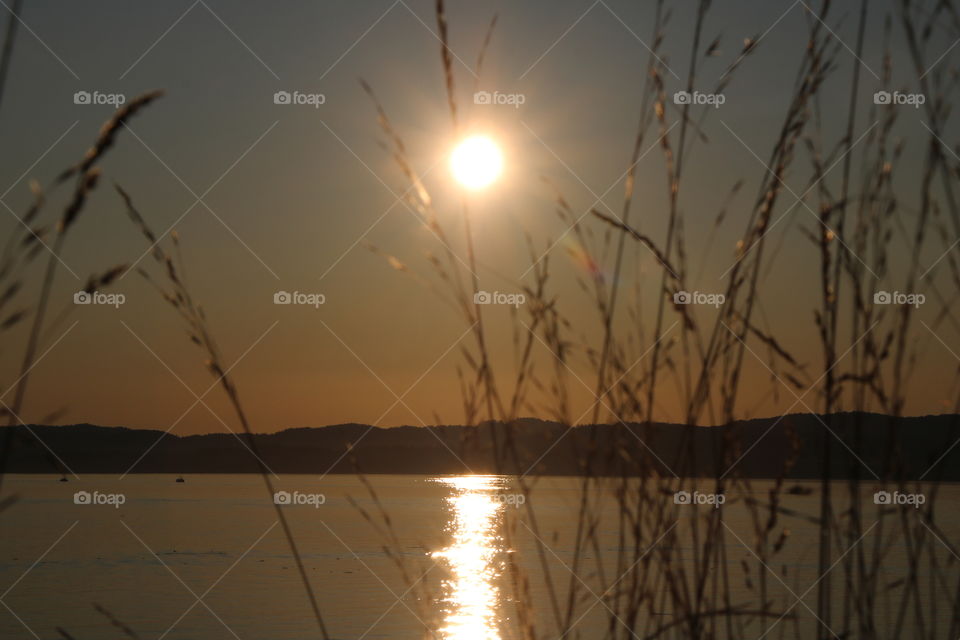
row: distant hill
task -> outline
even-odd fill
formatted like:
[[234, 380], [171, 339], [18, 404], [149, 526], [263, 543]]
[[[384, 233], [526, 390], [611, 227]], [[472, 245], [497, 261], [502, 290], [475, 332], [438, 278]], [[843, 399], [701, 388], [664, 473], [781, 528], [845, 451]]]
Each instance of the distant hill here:
[[[377, 428], [359, 424], [287, 429], [278, 433], [253, 435], [254, 444], [267, 466], [276, 473], [402, 473], [423, 474], [488, 473], [576, 475], [588, 468], [599, 475], [655, 471], [686, 476], [714, 476], [733, 467], [732, 475], [761, 478], [779, 477], [790, 460], [788, 478], [819, 478], [823, 472], [823, 439], [830, 441], [832, 477], [892, 477], [960, 480], [960, 431], [960, 415], [946, 415], [900, 418], [864, 413], [844, 413], [818, 417], [808, 414], [750, 420], [716, 428], [656, 423], [646, 426], [638, 424], [588, 425], [569, 429], [559, 423], [523, 418], [509, 428], [501, 423], [486, 423], [476, 427], [454, 426]], [[260, 471], [254, 457], [242, 441], [228, 433], [179, 437], [159, 431], [82, 424], [65, 426], [0, 427], [0, 432], [13, 428], [14, 444], [6, 463], [6, 472], [53, 473], [62, 471], [51, 451], [76, 473], [159, 473], [247, 473]], [[502, 446], [509, 434], [513, 442], [510, 454], [494, 455], [493, 438]], [[720, 455], [726, 441], [726, 460]], [[628, 461], [643, 461], [642, 467]]]

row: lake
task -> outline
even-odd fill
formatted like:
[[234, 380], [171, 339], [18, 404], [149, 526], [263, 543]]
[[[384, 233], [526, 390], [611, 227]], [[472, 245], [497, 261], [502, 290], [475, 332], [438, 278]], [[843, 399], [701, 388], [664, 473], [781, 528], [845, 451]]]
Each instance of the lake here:
[[[171, 475], [85, 476], [64, 483], [49, 475], [7, 475], [2, 495], [19, 497], [0, 517], [0, 638], [54, 638], [61, 627], [76, 639], [125, 637], [120, 623], [145, 639], [296, 639], [321, 637], [275, 510], [275, 499], [286, 514], [331, 638], [437, 638], [506, 640], [519, 637], [526, 620], [540, 639], [629, 637], [622, 611], [614, 619], [605, 598], [636, 579], [631, 547], [620, 542], [619, 507], [611, 492], [597, 493], [595, 535], [578, 560], [575, 552], [581, 481], [576, 478], [539, 478], [528, 495], [518, 491], [514, 478], [489, 476], [366, 476], [366, 483], [353, 475], [282, 476], [274, 499], [256, 475], [198, 475], [179, 483]], [[730, 577], [724, 588], [734, 604], [756, 603], [760, 580], [766, 580], [769, 597], [777, 611], [790, 607], [790, 618], [751, 621], [752, 637], [811, 637], [817, 593], [817, 528], [802, 516], [818, 514], [819, 483], [791, 483], [797, 494], [782, 497], [793, 516], [781, 515], [777, 527], [788, 532], [782, 552], [761, 564], [751, 547], [757, 523], [744, 497], [766, 498], [771, 481], [753, 481], [751, 491], [727, 495], [722, 506], [695, 492], [680, 500], [664, 497], [677, 533], [704, 522], [721, 509], [726, 533], [719, 553]], [[925, 532], [919, 511], [900, 496], [896, 514], [858, 541], [835, 540], [828, 579], [838, 591], [833, 624], [843, 615], [844, 562], [879, 544], [885, 554], [878, 571], [876, 628], [893, 629], [898, 614], [904, 578], [910, 575], [906, 549], [917, 541], [897, 533], [892, 520], [919, 536]], [[941, 484], [937, 498], [937, 535], [927, 535], [928, 550], [943, 567], [929, 571], [925, 560], [917, 571], [925, 637], [945, 637], [960, 574], [950, 547], [960, 540], [960, 519], [955, 508], [960, 487]], [[635, 624], [639, 638], [663, 627], [662, 638], [688, 637], [681, 627], [669, 627], [674, 618], [667, 598], [652, 602]], [[697, 560], [690, 536], [680, 532], [669, 550], [691, 566]], [[875, 521], [874, 487], [864, 485], [864, 531]], [[655, 589], [666, 589], [654, 563], [648, 576]], [[652, 560], [664, 551], [651, 534], [648, 551]], [[572, 604], [566, 600], [571, 584], [579, 590]], [[846, 484], [837, 482], [838, 499]]]

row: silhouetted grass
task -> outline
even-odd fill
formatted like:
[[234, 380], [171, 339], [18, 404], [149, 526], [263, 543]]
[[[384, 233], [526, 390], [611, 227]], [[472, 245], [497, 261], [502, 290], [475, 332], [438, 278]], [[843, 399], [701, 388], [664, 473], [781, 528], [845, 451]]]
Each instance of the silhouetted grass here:
[[[579, 576], [594, 576], [609, 616], [606, 637], [636, 637], [735, 638], [757, 636], [768, 624], [778, 637], [811, 637], [778, 582], [790, 577], [774, 568], [791, 541], [785, 482], [793, 457], [762, 500], [755, 498], [756, 484], [736, 474], [736, 461], [753, 443], [741, 441], [733, 425], [748, 414], [741, 406], [745, 371], [756, 351], [763, 353], [775, 394], [786, 388], [810, 394], [811, 410], [823, 415], [881, 407], [891, 416], [887, 433], [858, 434], [854, 449], [866, 438], [885, 438], [891, 449], [877, 480], [885, 486], [938, 493], [936, 478], [922, 485], [904, 479], [895, 446], [915, 349], [909, 339], [915, 310], [874, 307], [872, 296], [888, 273], [901, 206], [891, 186], [904, 145], [892, 137], [897, 108], [889, 104], [870, 110], [880, 123], [859, 146], [862, 67], [853, 63], [842, 136], [827, 143], [819, 115], [825, 81], [840, 74], [837, 57], [843, 48], [827, 24], [837, 12], [828, 0], [814, 8], [820, 19], [808, 19], [806, 47], [780, 130], [770, 147], [726, 284], [726, 302], [711, 322], [697, 317], [692, 307], [671, 303], [673, 293], [687, 289], [690, 268], [680, 198], [695, 186], [685, 172], [698, 144], [709, 143], [703, 127], [712, 109], [670, 103], [662, 49], [671, 12], [664, 2], [657, 3], [636, 132], [620, 216], [593, 211], [599, 230], [579, 220], [562, 193], [555, 192], [556, 212], [580, 245], [579, 265], [586, 265], [584, 288], [596, 309], [601, 343], [591, 345], [555, 305], [548, 257], [539, 262], [534, 239], [527, 238], [533, 265], [529, 281], [515, 283], [528, 297], [527, 317], [516, 319], [530, 334], [515, 343], [519, 360], [513, 385], [498, 386], [489, 355], [479, 307], [466, 301], [463, 280], [476, 282], [476, 264], [466, 208], [468, 263], [431, 261], [437, 277], [476, 334], [475, 346], [465, 355], [464, 413], [468, 421], [499, 420], [510, 426], [491, 443], [503, 461], [513, 456], [511, 434], [533, 388], [554, 398], [552, 407], [535, 407], [570, 425], [585, 421], [570, 414], [573, 356], [583, 356], [594, 371], [596, 401], [587, 412], [594, 423], [608, 416], [625, 428], [616, 451], [578, 451], [584, 465], [570, 574], [552, 572], [532, 499], [525, 502], [524, 521], [536, 540], [539, 560], [506, 557], [518, 619], [510, 633], [529, 638], [573, 634], [580, 610], [593, 599]], [[838, 512], [831, 463], [839, 448], [830, 432], [836, 425], [824, 423], [819, 514], [809, 517], [817, 526], [818, 577], [834, 570], [839, 577], [817, 580], [816, 637], [952, 637], [960, 627], [956, 606], [946, 636], [936, 624], [937, 608], [959, 599], [960, 585], [921, 586], [920, 577], [956, 574], [956, 565], [943, 562], [933, 499], [915, 514], [863, 503], [863, 469], [853, 460], [844, 498], [850, 506]], [[821, 348], [819, 372], [790, 352], [761, 315], [762, 285], [780, 251], [768, 234], [778, 207], [791, 206], [783, 183], [805, 150], [811, 166], [808, 188], [819, 221], [807, 235], [819, 256], [819, 306], [811, 310]], [[752, 528], [746, 536], [752, 558], [736, 568], [727, 547], [737, 545], [720, 509], [678, 528], [679, 511], [669, 498], [699, 465], [691, 444], [669, 465], [679, 477], [662, 477], [650, 426], [665, 383], [680, 389], [685, 424], [726, 424], [713, 467], [733, 471], [715, 478], [712, 489], [748, 506]], [[930, 121], [929, 154], [918, 189], [922, 208], [908, 237], [914, 257], [928, 246], [940, 206], [933, 182], [939, 176], [954, 233], [960, 228], [953, 184], [958, 170], [939, 142], [955, 70], [924, 73], [935, 59], [926, 46], [935, 23], [960, 36], [960, 22], [952, 2], [940, 3], [918, 26], [919, 4], [903, 0], [896, 5]], [[661, 147], [667, 186], [666, 236], [658, 240], [630, 225], [638, 154], [655, 135]], [[638, 292], [625, 322], [617, 320], [618, 299], [625, 295], [620, 276], [632, 245], [653, 258], [660, 273], [652, 328], [642, 317]], [[710, 1], [699, 1], [692, 30], [690, 63], [681, 85], [689, 92], [697, 87], [701, 60], [716, 55], [719, 37], [702, 46]], [[461, 122], [444, 2], [436, 2], [442, 74], [455, 134]], [[599, 533], [601, 503], [612, 498], [619, 506], [617, 565], [613, 575], [602, 566]], [[381, 124], [393, 143], [393, 156], [423, 205], [432, 203], [381, 103], [375, 101]], [[539, 561], [554, 629], [535, 628], [527, 569]], [[894, 538], [907, 539], [908, 576], [887, 586], [879, 573]], [[757, 38], [749, 38], [714, 89], [721, 93], [757, 51]], [[862, 0], [857, 6], [854, 56], [862, 58], [869, 13], [881, 10]], [[729, 218], [729, 203], [745, 183], [732, 184], [709, 237]], [[947, 322], [956, 295], [937, 291], [940, 323]], [[922, 273], [915, 258], [903, 275], [906, 291], [915, 291]], [[553, 365], [535, 367], [532, 350], [544, 345], [553, 356]], [[731, 589], [737, 581], [755, 597], [751, 602], [732, 602]], [[839, 191], [831, 191], [825, 178], [836, 163], [841, 165]], [[502, 533], [511, 549], [518, 529], [507, 517]], [[892, 61], [887, 53], [882, 88], [890, 88]], [[451, 251], [432, 211], [427, 223]], [[621, 468], [621, 478], [598, 477], [597, 469]], [[892, 629], [880, 622], [892, 606], [897, 612]], [[947, 261], [953, 283], [960, 282], [953, 254]], [[884, 42], [888, 50], [893, 17], [886, 15]], [[513, 399], [502, 403], [499, 389], [513, 387]], [[528, 495], [536, 482], [520, 478], [521, 489]], [[674, 321], [680, 334], [660, 340]], [[669, 622], [657, 616], [663, 610], [674, 612]]]
[[[755, 181], [739, 180], [723, 188], [706, 247], [729, 222], [745, 223], [723, 291], [726, 300], [714, 317], [706, 318], [672, 300], [695, 280], [682, 199], [699, 186], [690, 172], [691, 159], [706, 143], [710, 107], [672, 104], [663, 44], [670, 38], [690, 42], [690, 62], [678, 86], [690, 91], [701, 85], [706, 60], [717, 57], [721, 38], [707, 32], [712, 2], [698, 0], [693, 24], [671, 27], [671, 2], [655, 3], [635, 131], [623, 132], [630, 158], [619, 215], [596, 210], [582, 220], [563, 193], [545, 179], [555, 214], [577, 243], [576, 275], [596, 317], [592, 333], [567, 318], [557, 301], [551, 242], [525, 236], [532, 266], [528, 277], [515, 285], [529, 300], [515, 320], [513, 370], [495, 368], [483, 314], [470, 208], [462, 202], [467, 261], [461, 261], [399, 132], [369, 84], [361, 85], [372, 101], [391, 157], [408, 185], [403, 196], [439, 245], [424, 276], [380, 247], [369, 247], [395, 270], [420, 282], [454, 309], [473, 337], [457, 368], [467, 425], [496, 420], [491, 444], [499, 462], [520, 460], [515, 435], [525, 412], [549, 415], [568, 426], [609, 421], [622, 425], [615, 448], [603, 448], [595, 441], [577, 453], [581, 462], [569, 573], [557, 567], [534, 499], [527, 499], [521, 513], [504, 515], [500, 533], [511, 550], [530, 534], [536, 558], [510, 552], [504, 559], [514, 614], [508, 634], [522, 638], [577, 637], [583, 613], [598, 595], [605, 621], [604, 637], [669, 638], [941, 638], [960, 635], [960, 574], [939, 546], [954, 552], [938, 521], [936, 473], [922, 483], [905, 478], [896, 444], [917, 351], [914, 309], [874, 306], [873, 293], [892, 278], [894, 256], [947, 248], [949, 234], [960, 234], [960, 212], [955, 191], [958, 164], [941, 143], [957, 75], [929, 46], [934, 25], [960, 38], [960, 14], [952, 1], [938, 2], [928, 12], [920, 2], [899, 0], [885, 17], [882, 88], [893, 85], [892, 30], [902, 29], [930, 129], [919, 179], [910, 185], [921, 207], [912, 219], [893, 187], [905, 144], [895, 137], [896, 106], [873, 106], [869, 125], [858, 118], [865, 79], [859, 63], [845, 76], [838, 55], [863, 56], [871, 12], [886, 11], [863, 0], [856, 4], [856, 40], [847, 52], [827, 25], [843, 20], [831, 0], [822, 0], [809, 20], [791, 94]], [[843, 453], [824, 422], [817, 514], [793, 511], [786, 479], [801, 447], [788, 420], [780, 426], [793, 438], [792, 454], [769, 486], [738, 475], [736, 464], [754, 443], [742, 440], [735, 424], [753, 415], [744, 398], [761, 395], [744, 381], [756, 355], [770, 372], [771, 393], [810, 393], [809, 412], [824, 416], [879, 407], [891, 417], [886, 433], [855, 432], [854, 451], [868, 437], [890, 443], [878, 479], [867, 478], [855, 459], [843, 486], [835, 482], [831, 462]], [[22, 217], [24, 229], [7, 239], [0, 263], [0, 333], [31, 317], [32, 321], [8, 422], [18, 422], [40, 338], [48, 324], [47, 308], [62, 246], [99, 181], [98, 160], [111, 148], [125, 121], [160, 95], [153, 91], [115, 113], [85, 158], [56, 178], [53, 187], [74, 180], [72, 198], [56, 223], [41, 223], [46, 194], [34, 186], [35, 203]], [[769, 233], [779, 210], [794, 206], [784, 182], [808, 161], [810, 173], [802, 201], [818, 215], [816, 225], [803, 231], [816, 257], [806, 277], [817, 284], [819, 300], [809, 313], [820, 353], [797, 354], [767, 321], [762, 310], [763, 286], [781, 251]], [[117, 187], [131, 219], [146, 239], [159, 274], [139, 270], [178, 314], [239, 419], [269, 493], [274, 493], [270, 474], [259, 459], [239, 390], [227, 370], [201, 306], [186, 287], [176, 234], [168, 241], [155, 235], [128, 194]], [[683, 424], [724, 426], [712, 460], [699, 460], [690, 439], [674, 460], [657, 457], [653, 416], [667, 389], [675, 390]], [[798, 578], [788, 571], [792, 518], [816, 525], [817, 599], [806, 621], [784, 586]], [[666, 187], [663, 238], [644, 231], [635, 208], [640, 153], [654, 143], [660, 152]], [[698, 486], [692, 479], [701, 464], [728, 471], [709, 479], [711, 491], [746, 507], [748, 530], [733, 531], [721, 509], [681, 512], [670, 496]], [[960, 284], [960, 267], [952, 253], [942, 263], [953, 289], [944, 292], [914, 258], [898, 276], [907, 292], [926, 285], [939, 307], [932, 329], [954, 321], [950, 311]], [[390, 510], [360, 473], [376, 509], [356, 508], [384, 537], [384, 550], [411, 589], [418, 579], [401, 547]], [[446, 4], [435, 1], [442, 81], [454, 134], [463, 129]], [[926, 491], [932, 498], [914, 513], [862, 500], [874, 480], [889, 488]], [[821, 122], [826, 82], [837, 77], [849, 87], [840, 136], [830, 139]], [[713, 89], [721, 94], [764, 46], [756, 37], [746, 39]], [[281, 508], [276, 508], [321, 635], [330, 637], [287, 521]], [[628, 283], [628, 270], [645, 258], [654, 264], [655, 304]], [[43, 247], [50, 249], [36, 302], [23, 302], [24, 281]], [[585, 362], [595, 399], [581, 416], [570, 407]], [[616, 503], [614, 567], [606, 566], [603, 506]], [[882, 571], [897, 540], [904, 540], [906, 572], [892, 583]], [[436, 625], [435, 595], [421, 582], [418, 607]], [[125, 271], [121, 265], [89, 278], [87, 291], [107, 286]], [[538, 480], [535, 470], [514, 480], [525, 497], [535, 496]], [[734, 212], [733, 203], [748, 183], [757, 189], [747, 208]], [[481, 70], [497, 24], [493, 17], [476, 60]], [[136, 634], [106, 611], [98, 609], [121, 633]], [[546, 606], [532, 601], [535, 579], [546, 594]], [[9, 59], [9, 45], [0, 61], [0, 89]], [[826, 178], [839, 165], [839, 188]], [[8, 430], [0, 470], [12, 447]], [[952, 603], [948, 630], [939, 621]], [[906, 253], [893, 241], [906, 238]]]

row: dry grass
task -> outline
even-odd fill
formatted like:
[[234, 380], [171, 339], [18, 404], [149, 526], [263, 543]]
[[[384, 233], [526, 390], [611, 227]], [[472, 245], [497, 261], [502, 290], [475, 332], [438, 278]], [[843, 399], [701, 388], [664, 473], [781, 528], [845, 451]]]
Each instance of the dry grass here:
[[[366, 83], [390, 154], [409, 187], [405, 197], [440, 246], [424, 277], [383, 249], [371, 247], [401, 274], [415, 277], [457, 311], [474, 338], [458, 368], [467, 423], [497, 421], [492, 444], [499, 461], [517, 461], [517, 418], [531, 410], [568, 424], [613, 420], [623, 426], [614, 450], [593, 446], [579, 452], [584, 467], [571, 529], [572, 576], [553, 563], [534, 499], [502, 523], [502, 536], [512, 549], [531, 533], [535, 557], [507, 554], [506, 579], [516, 606], [511, 638], [578, 637], [580, 616], [591, 601], [587, 579], [604, 604], [604, 637], [697, 638], [779, 637], [940, 638], [960, 635], [960, 577], [955, 563], [945, 561], [935, 498], [914, 514], [866, 503], [861, 468], [854, 464], [845, 483], [835, 482], [829, 467], [839, 452], [825, 425], [818, 513], [798, 514], [789, 507], [785, 479], [794, 460], [784, 460], [783, 474], [768, 485], [737, 475], [735, 463], [749, 446], [732, 425], [747, 415], [743, 379], [754, 350], [763, 354], [778, 393], [781, 379], [801, 393], [813, 386], [811, 408], [822, 415], [880, 407], [891, 416], [886, 434], [857, 432], [854, 448], [865, 438], [884, 438], [891, 443], [880, 474], [884, 485], [909, 490], [919, 485], [903, 477], [895, 443], [916, 358], [915, 313], [911, 307], [877, 309], [871, 295], [891, 274], [895, 236], [903, 230], [913, 256], [931, 247], [945, 250], [944, 238], [960, 232], [960, 215], [954, 187], [959, 167], [940, 143], [957, 77], [941, 69], [925, 74], [936, 58], [929, 45], [934, 24], [960, 38], [960, 14], [949, 0], [924, 13], [919, 2], [899, 1], [882, 34], [888, 53], [892, 29], [903, 30], [931, 131], [916, 194], [920, 212], [908, 216], [892, 187], [904, 150], [894, 133], [896, 108], [878, 105], [872, 115], [881, 123], [856, 147], [858, 101], [864, 82], [861, 66], [852, 64], [843, 134], [830, 140], [821, 125], [820, 104], [826, 81], [840, 75], [840, 45], [822, 20], [807, 20], [806, 44], [792, 94], [758, 176], [751, 205], [736, 218], [745, 221], [720, 312], [708, 321], [671, 299], [693, 279], [681, 201], [695, 185], [687, 167], [706, 137], [709, 108], [671, 104], [662, 55], [670, 21], [670, 2], [657, 0], [636, 130], [624, 138], [633, 142], [619, 217], [600, 212], [579, 222], [566, 197], [552, 186], [556, 212], [582, 249], [584, 289], [596, 313], [596, 340], [587, 340], [557, 305], [550, 257], [538, 260], [540, 241], [526, 237], [533, 267], [527, 280], [515, 284], [529, 299], [514, 338], [516, 359], [512, 373], [495, 370], [482, 308], [471, 296], [480, 290], [468, 205], [462, 204], [468, 264], [459, 262], [429, 194], [385, 108]], [[71, 201], [55, 225], [37, 224], [46, 199], [35, 187], [36, 204], [23, 215], [25, 230], [8, 240], [0, 265], [0, 332], [33, 318], [14, 401], [6, 410], [11, 424], [19, 420], [62, 246], [99, 180], [98, 164], [128, 120], [160, 95], [152, 92], [133, 101], [112, 118], [88, 153], [53, 184], [75, 181]], [[812, 310], [820, 350], [818, 366], [806, 365], [765, 322], [760, 307], [763, 285], [780, 251], [768, 233], [777, 212], [790, 205], [782, 181], [805, 160], [810, 166], [811, 200], [821, 222], [805, 232], [817, 257], [818, 306]], [[691, 440], [669, 465], [678, 477], [658, 473], [663, 463], [655, 457], [654, 410], [666, 387], [678, 388], [684, 423], [727, 425], [711, 464], [735, 471], [710, 479], [710, 489], [744, 505], [750, 528], [733, 537], [722, 509], [682, 520], [670, 496], [680, 488], [693, 489], [698, 461]], [[257, 452], [238, 389], [228, 374], [206, 318], [184, 283], [176, 236], [167, 241], [155, 235], [126, 192], [116, 187], [149, 247], [160, 276], [140, 270], [181, 319], [235, 411], [251, 451]], [[786, 572], [792, 519], [802, 516], [816, 527], [817, 576], [833, 571], [835, 577], [817, 582], [813, 615], [803, 622], [779, 583], [797, 579]], [[658, 140], [667, 184], [664, 238], [644, 234], [635, 220], [636, 162], [650, 142]], [[960, 271], [953, 253], [943, 263], [953, 290], [943, 292], [914, 259], [899, 276], [906, 290], [929, 286], [939, 310], [933, 329], [951, 321]], [[697, 88], [703, 60], [716, 55], [720, 37], [705, 33], [712, 3], [700, 0], [689, 32], [690, 62], [682, 86]], [[436, 0], [442, 76], [453, 130], [462, 127], [446, 6]], [[384, 535], [384, 548], [410, 587], [414, 580], [388, 510], [367, 482], [377, 510], [361, 512]], [[631, 259], [652, 254], [659, 272], [652, 318], [638, 291], [624, 286]], [[588, 362], [597, 400], [581, 419], [571, 412], [571, 372], [576, 362]], [[18, 307], [27, 271], [48, 241], [52, 244], [36, 304]], [[284, 513], [276, 508], [321, 635], [330, 637]], [[722, 92], [762, 46], [748, 38], [714, 91]], [[890, 585], [882, 573], [894, 541], [904, 541], [906, 575]], [[739, 179], [725, 190], [712, 232], [731, 222], [730, 204], [748, 181]], [[862, 55], [872, 5], [860, 0], [854, 54]], [[612, 528], [618, 540], [613, 567], [604, 563], [602, 530]], [[90, 279], [88, 288], [106, 287], [125, 269], [118, 266]], [[825, 0], [814, 8], [825, 23], [834, 20], [834, 4]], [[524, 495], [533, 496], [538, 482], [534, 476], [515, 479]], [[477, 58], [480, 69], [494, 36], [494, 17]], [[894, 60], [886, 54], [882, 86], [890, 88]], [[613, 499], [618, 508], [615, 523], [604, 520], [603, 507]], [[838, 160], [841, 167], [839, 188], [825, 174]], [[428, 611], [433, 598], [424, 585], [419, 606]], [[535, 587], [546, 593], [547, 606], [534, 607]], [[922, 487], [932, 498], [939, 492], [936, 477]], [[133, 637], [132, 631], [103, 610], [112, 625]], [[546, 366], [534, 355], [545, 346], [551, 356]], [[273, 493], [270, 473], [260, 466], [266, 489]], [[750, 557], [730, 553], [743, 541]], [[659, 339], [675, 321], [678, 335]], [[7, 51], [0, 65], [0, 88], [7, 64]], [[0, 469], [11, 449], [9, 430]], [[615, 463], [618, 476], [600, 475]]]
[[[789, 460], [762, 499], [754, 498], [758, 485], [734, 473], [714, 478], [712, 489], [746, 505], [752, 525], [746, 540], [753, 558], [736, 568], [728, 550], [734, 541], [720, 510], [676, 528], [679, 513], [667, 496], [693, 482], [650, 473], [663, 465], [631, 436], [656, 449], [651, 427], [658, 396], [669, 383], [682, 391], [684, 423], [727, 425], [715, 468], [730, 468], [748, 446], [731, 425], [748, 413], [742, 406], [744, 373], [754, 350], [763, 353], [776, 387], [781, 379], [801, 393], [813, 385], [810, 403], [822, 415], [880, 407], [891, 416], [886, 434], [857, 432], [854, 449], [866, 438], [884, 438], [892, 444], [880, 474], [884, 486], [938, 493], [936, 479], [921, 486], [904, 478], [895, 444], [908, 381], [915, 365], [914, 310], [907, 305], [890, 314], [873, 305], [872, 294], [888, 276], [901, 207], [891, 187], [903, 145], [893, 138], [894, 106], [875, 108], [880, 125], [855, 149], [863, 68], [851, 64], [848, 107], [840, 139], [826, 141], [819, 114], [825, 81], [840, 74], [837, 57], [842, 48], [826, 25], [835, 12], [829, 0], [814, 8], [823, 20], [808, 20], [807, 44], [793, 94], [759, 180], [725, 293], [727, 302], [712, 322], [695, 317], [690, 308], [670, 302], [691, 276], [679, 203], [690, 181], [685, 171], [698, 145], [707, 142], [703, 124], [712, 110], [686, 105], [677, 108], [667, 99], [661, 50], [670, 11], [657, 2], [639, 120], [619, 218], [594, 210], [595, 220], [615, 233], [601, 233], [578, 219], [562, 193], [555, 192], [556, 211], [582, 248], [587, 280], [584, 287], [598, 314], [599, 346], [583, 340], [555, 304], [548, 260], [535, 264], [530, 281], [515, 283], [529, 300], [517, 349], [516, 379], [502, 388], [491, 365], [480, 308], [469, 304], [462, 282], [476, 279], [454, 260], [431, 261], [439, 285], [450, 285], [447, 295], [476, 335], [474, 347], [464, 357], [464, 412], [469, 421], [497, 420], [508, 426], [492, 432], [500, 460], [514, 459], [513, 435], [520, 412], [530, 409], [530, 390], [552, 396], [552, 404], [535, 408], [571, 426], [569, 372], [577, 355], [591, 364], [596, 386], [590, 422], [612, 418], [623, 423], [622, 440], [615, 451], [579, 451], [586, 472], [581, 480], [571, 568], [577, 576], [592, 576], [609, 614], [606, 637], [636, 637], [733, 638], [757, 636], [774, 619], [773, 637], [953, 637], [960, 628], [960, 612], [955, 607], [945, 631], [942, 610], [960, 597], [956, 565], [942, 547], [933, 500], [916, 515], [864, 503], [863, 469], [854, 463], [844, 490], [829, 470], [839, 447], [824, 424], [819, 513], [805, 517], [817, 525], [817, 576], [834, 569], [838, 577], [817, 581], [816, 629], [800, 621], [778, 582], [787, 578], [786, 567], [771, 574], [790, 546], [790, 519], [801, 516], [784, 505]], [[802, 157], [809, 158], [811, 198], [821, 223], [805, 233], [819, 256], [820, 306], [812, 310], [822, 354], [817, 372], [790, 353], [759, 312], [763, 283], [780, 251], [767, 233], [777, 210], [790, 204], [782, 184]], [[954, 71], [920, 75], [933, 63], [928, 45], [933, 23], [950, 18], [947, 30], [960, 36], [955, 6], [943, 2], [919, 24], [918, 3], [903, 1], [897, 18], [910, 46], [932, 130], [919, 193], [921, 209], [909, 236], [912, 256], [934, 244], [936, 223], [948, 238], [960, 227], [953, 182], [958, 170], [937, 139], [947, 117], [946, 98], [955, 88]], [[580, 613], [592, 599], [585, 583], [551, 564], [531, 498], [522, 517], [534, 536], [548, 612], [531, 611], [529, 570], [538, 560], [510, 554], [506, 560], [518, 612], [510, 637], [555, 637], [572, 633]], [[631, 226], [637, 156], [653, 136], [659, 138], [668, 188], [667, 235], [659, 241]], [[632, 292], [621, 285], [624, 260], [636, 246], [653, 255], [661, 275], [653, 321], [641, 318], [639, 299], [633, 301], [627, 325], [617, 319], [618, 300]], [[698, 86], [698, 64], [717, 50], [718, 38], [702, 46], [710, 3], [701, 1], [692, 27], [690, 65], [683, 83], [689, 92]], [[619, 551], [614, 571], [603, 565], [600, 544], [601, 507], [614, 499], [619, 506]], [[443, 0], [436, 7], [441, 44], [441, 63], [454, 132], [460, 117]], [[420, 205], [431, 201], [381, 103], [375, 103], [381, 122], [393, 144], [394, 160], [415, 187]], [[888, 585], [880, 572], [896, 540], [907, 541], [907, 576]], [[756, 52], [756, 39], [748, 39], [714, 92], [722, 92]], [[858, 4], [854, 55], [862, 57], [869, 12], [877, 10], [864, 1]], [[914, 259], [900, 279], [907, 291], [934, 284]], [[694, 472], [698, 465], [691, 441], [684, 454], [668, 462], [681, 478]], [[938, 323], [952, 322], [953, 296], [937, 290]], [[728, 219], [728, 204], [746, 182], [731, 184], [713, 231]], [[553, 353], [553, 363], [534, 367], [533, 351], [541, 341]], [[840, 189], [831, 191], [825, 172], [840, 162]], [[502, 530], [508, 546], [516, 548], [517, 523], [506, 522]], [[678, 339], [656, 340], [675, 319], [681, 328]], [[735, 582], [754, 596], [750, 602], [733, 602]], [[466, 207], [468, 267], [476, 273]], [[621, 478], [598, 477], [618, 459]], [[948, 260], [951, 281], [960, 282], [953, 255]], [[891, 60], [887, 54], [883, 87], [890, 88]], [[447, 238], [432, 214], [428, 220], [438, 238]], [[528, 496], [536, 483], [521, 477], [519, 484]], [[633, 368], [637, 355], [649, 347], [651, 356]], [[893, 18], [888, 16], [884, 38], [888, 50]], [[500, 399], [500, 388], [514, 389], [509, 402]], [[890, 610], [897, 611], [892, 626], [883, 622]], [[675, 612], [668, 622], [657, 616], [663, 610]], [[534, 241], [528, 238], [532, 262], [537, 260]], [[951, 226], [943, 226], [944, 206]]]

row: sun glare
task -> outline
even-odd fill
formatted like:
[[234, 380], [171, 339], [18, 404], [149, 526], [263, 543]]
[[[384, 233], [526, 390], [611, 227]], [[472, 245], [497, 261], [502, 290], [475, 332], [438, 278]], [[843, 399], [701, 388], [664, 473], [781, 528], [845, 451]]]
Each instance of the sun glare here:
[[436, 558], [444, 560], [450, 571], [450, 578], [444, 581], [444, 625], [440, 630], [440, 636], [446, 640], [500, 640], [498, 612], [501, 606], [499, 589], [497, 583], [502, 570], [503, 542], [497, 531], [504, 504], [498, 497], [499, 479], [491, 476], [463, 476], [436, 479], [440, 483], [452, 488], [454, 493], [446, 499], [452, 518], [448, 530], [452, 539], [449, 546], [432, 554]]
[[469, 189], [474, 190], [482, 189], [492, 183], [502, 172], [503, 160], [501, 152], [497, 145], [489, 138], [485, 136], [472, 136], [459, 143], [451, 154], [450, 163], [453, 175], [462, 185]]

